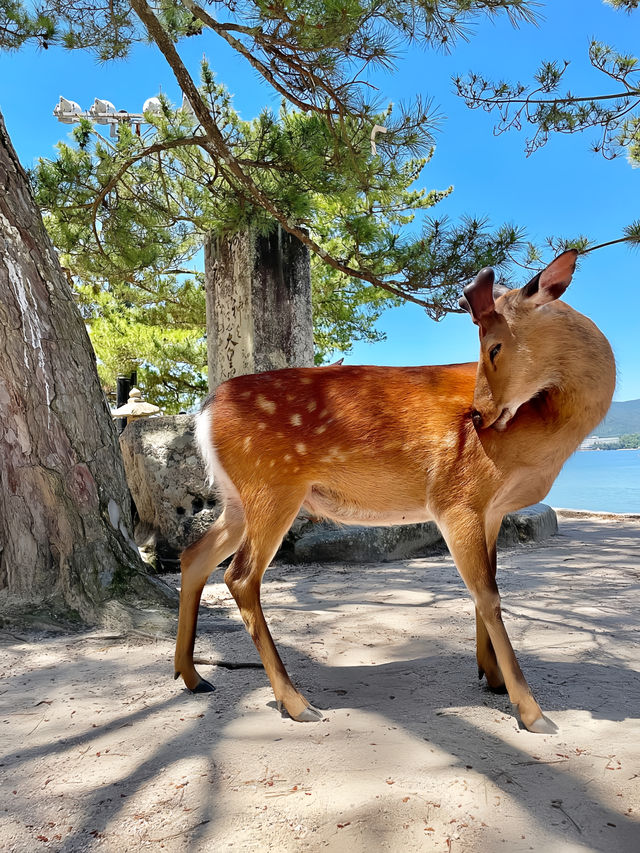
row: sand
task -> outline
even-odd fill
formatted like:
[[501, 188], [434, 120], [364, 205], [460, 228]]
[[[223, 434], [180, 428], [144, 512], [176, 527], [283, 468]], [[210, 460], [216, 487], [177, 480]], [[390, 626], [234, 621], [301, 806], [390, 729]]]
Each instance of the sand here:
[[[499, 554], [499, 576], [506, 625], [525, 675], [544, 710], [560, 728], [556, 735], [536, 735], [520, 729], [507, 697], [490, 693], [476, 678], [473, 607], [448, 555], [357, 567], [272, 566], [265, 579], [262, 599], [270, 626], [294, 682], [326, 713], [323, 722], [302, 725], [280, 717], [262, 669], [199, 666], [216, 693], [193, 697], [172, 679], [172, 639], [120, 635], [104, 631], [42, 635], [0, 631], [1, 850], [16, 851], [251, 851], [493, 851], [640, 851], [640, 519], [589, 516], [562, 519], [558, 537]], [[255, 664], [258, 657], [218, 572], [207, 587], [196, 652], [201, 658]]]

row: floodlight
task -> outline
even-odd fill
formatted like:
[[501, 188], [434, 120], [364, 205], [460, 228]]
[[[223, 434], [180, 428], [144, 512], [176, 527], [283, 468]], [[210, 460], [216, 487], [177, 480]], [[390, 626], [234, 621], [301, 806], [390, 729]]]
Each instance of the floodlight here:
[[72, 124], [77, 122], [78, 120], [77, 116], [82, 112], [81, 107], [77, 103], [60, 96], [59, 102], [54, 109], [53, 114], [63, 123], [67, 123]]
[[149, 112], [153, 114], [162, 114], [163, 111], [161, 102], [159, 98], [155, 97], [149, 97], [144, 103], [143, 108], [143, 112]]
[[97, 124], [109, 124], [107, 117], [116, 113], [115, 107], [112, 103], [106, 100], [96, 98], [92, 106], [89, 111], [90, 114]]

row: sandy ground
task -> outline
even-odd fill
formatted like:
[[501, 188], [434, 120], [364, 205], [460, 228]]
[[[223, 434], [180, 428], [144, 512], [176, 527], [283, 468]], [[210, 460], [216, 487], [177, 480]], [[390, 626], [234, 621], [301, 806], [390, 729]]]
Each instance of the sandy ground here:
[[[544, 710], [561, 727], [557, 736], [534, 735], [520, 729], [507, 697], [492, 695], [476, 679], [473, 608], [448, 556], [358, 567], [276, 566], [268, 570], [263, 597], [267, 617], [293, 679], [327, 715], [320, 724], [298, 724], [278, 716], [263, 670], [199, 667], [216, 686], [215, 694], [193, 697], [171, 678], [172, 639], [125, 638], [102, 632], [59, 636], [0, 634], [0, 720], [1, 756], [0, 849], [12, 851], [221, 851], [479, 851], [640, 851], [640, 520], [615, 518], [564, 519], [557, 538], [500, 554], [499, 576], [507, 626], [525, 674]], [[196, 653], [203, 658], [256, 663], [257, 656], [223, 583], [209, 584]]]

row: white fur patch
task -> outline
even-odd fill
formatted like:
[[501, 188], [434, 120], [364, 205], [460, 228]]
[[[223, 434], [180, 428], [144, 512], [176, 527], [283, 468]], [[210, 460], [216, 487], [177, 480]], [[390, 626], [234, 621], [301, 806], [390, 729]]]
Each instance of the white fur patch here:
[[204, 461], [209, 481], [212, 485], [215, 479], [215, 476], [219, 463], [213, 442], [213, 438], [211, 422], [212, 413], [210, 407], [208, 406], [196, 416], [195, 434], [195, 440], [201, 456]]
[[197, 415], [194, 435], [200, 454], [204, 461], [210, 484], [215, 484], [227, 503], [230, 499], [237, 505], [241, 505], [239, 494], [222, 465], [217, 455], [212, 427], [212, 416], [211, 407], [209, 405]]
[[258, 407], [270, 414], [274, 413], [276, 409], [276, 404], [275, 402], [264, 397], [263, 395], [259, 394], [256, 398], [256, 402]]

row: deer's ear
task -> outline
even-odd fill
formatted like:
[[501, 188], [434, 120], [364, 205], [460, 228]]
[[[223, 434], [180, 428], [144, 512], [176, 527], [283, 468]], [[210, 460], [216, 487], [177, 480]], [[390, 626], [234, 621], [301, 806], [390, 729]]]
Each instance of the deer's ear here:
[[573, 248], [562, 253], [543, 270], [531, 279], [522, 289], [523, 298], [532, 300], [535, 305], [542, 305], [557, 299], [563, 295], [570, 283], [575, 269], [578, 252]]
[[472, 283], [466, 286], [463, 291], [464, 295], [459, 302], [460, 306], [470, 313], [474, 322], [482, 327], [494, 313], [495, 307], [493, 289], [495, 275], [492, 268], [486, 267], [479, 272]]

